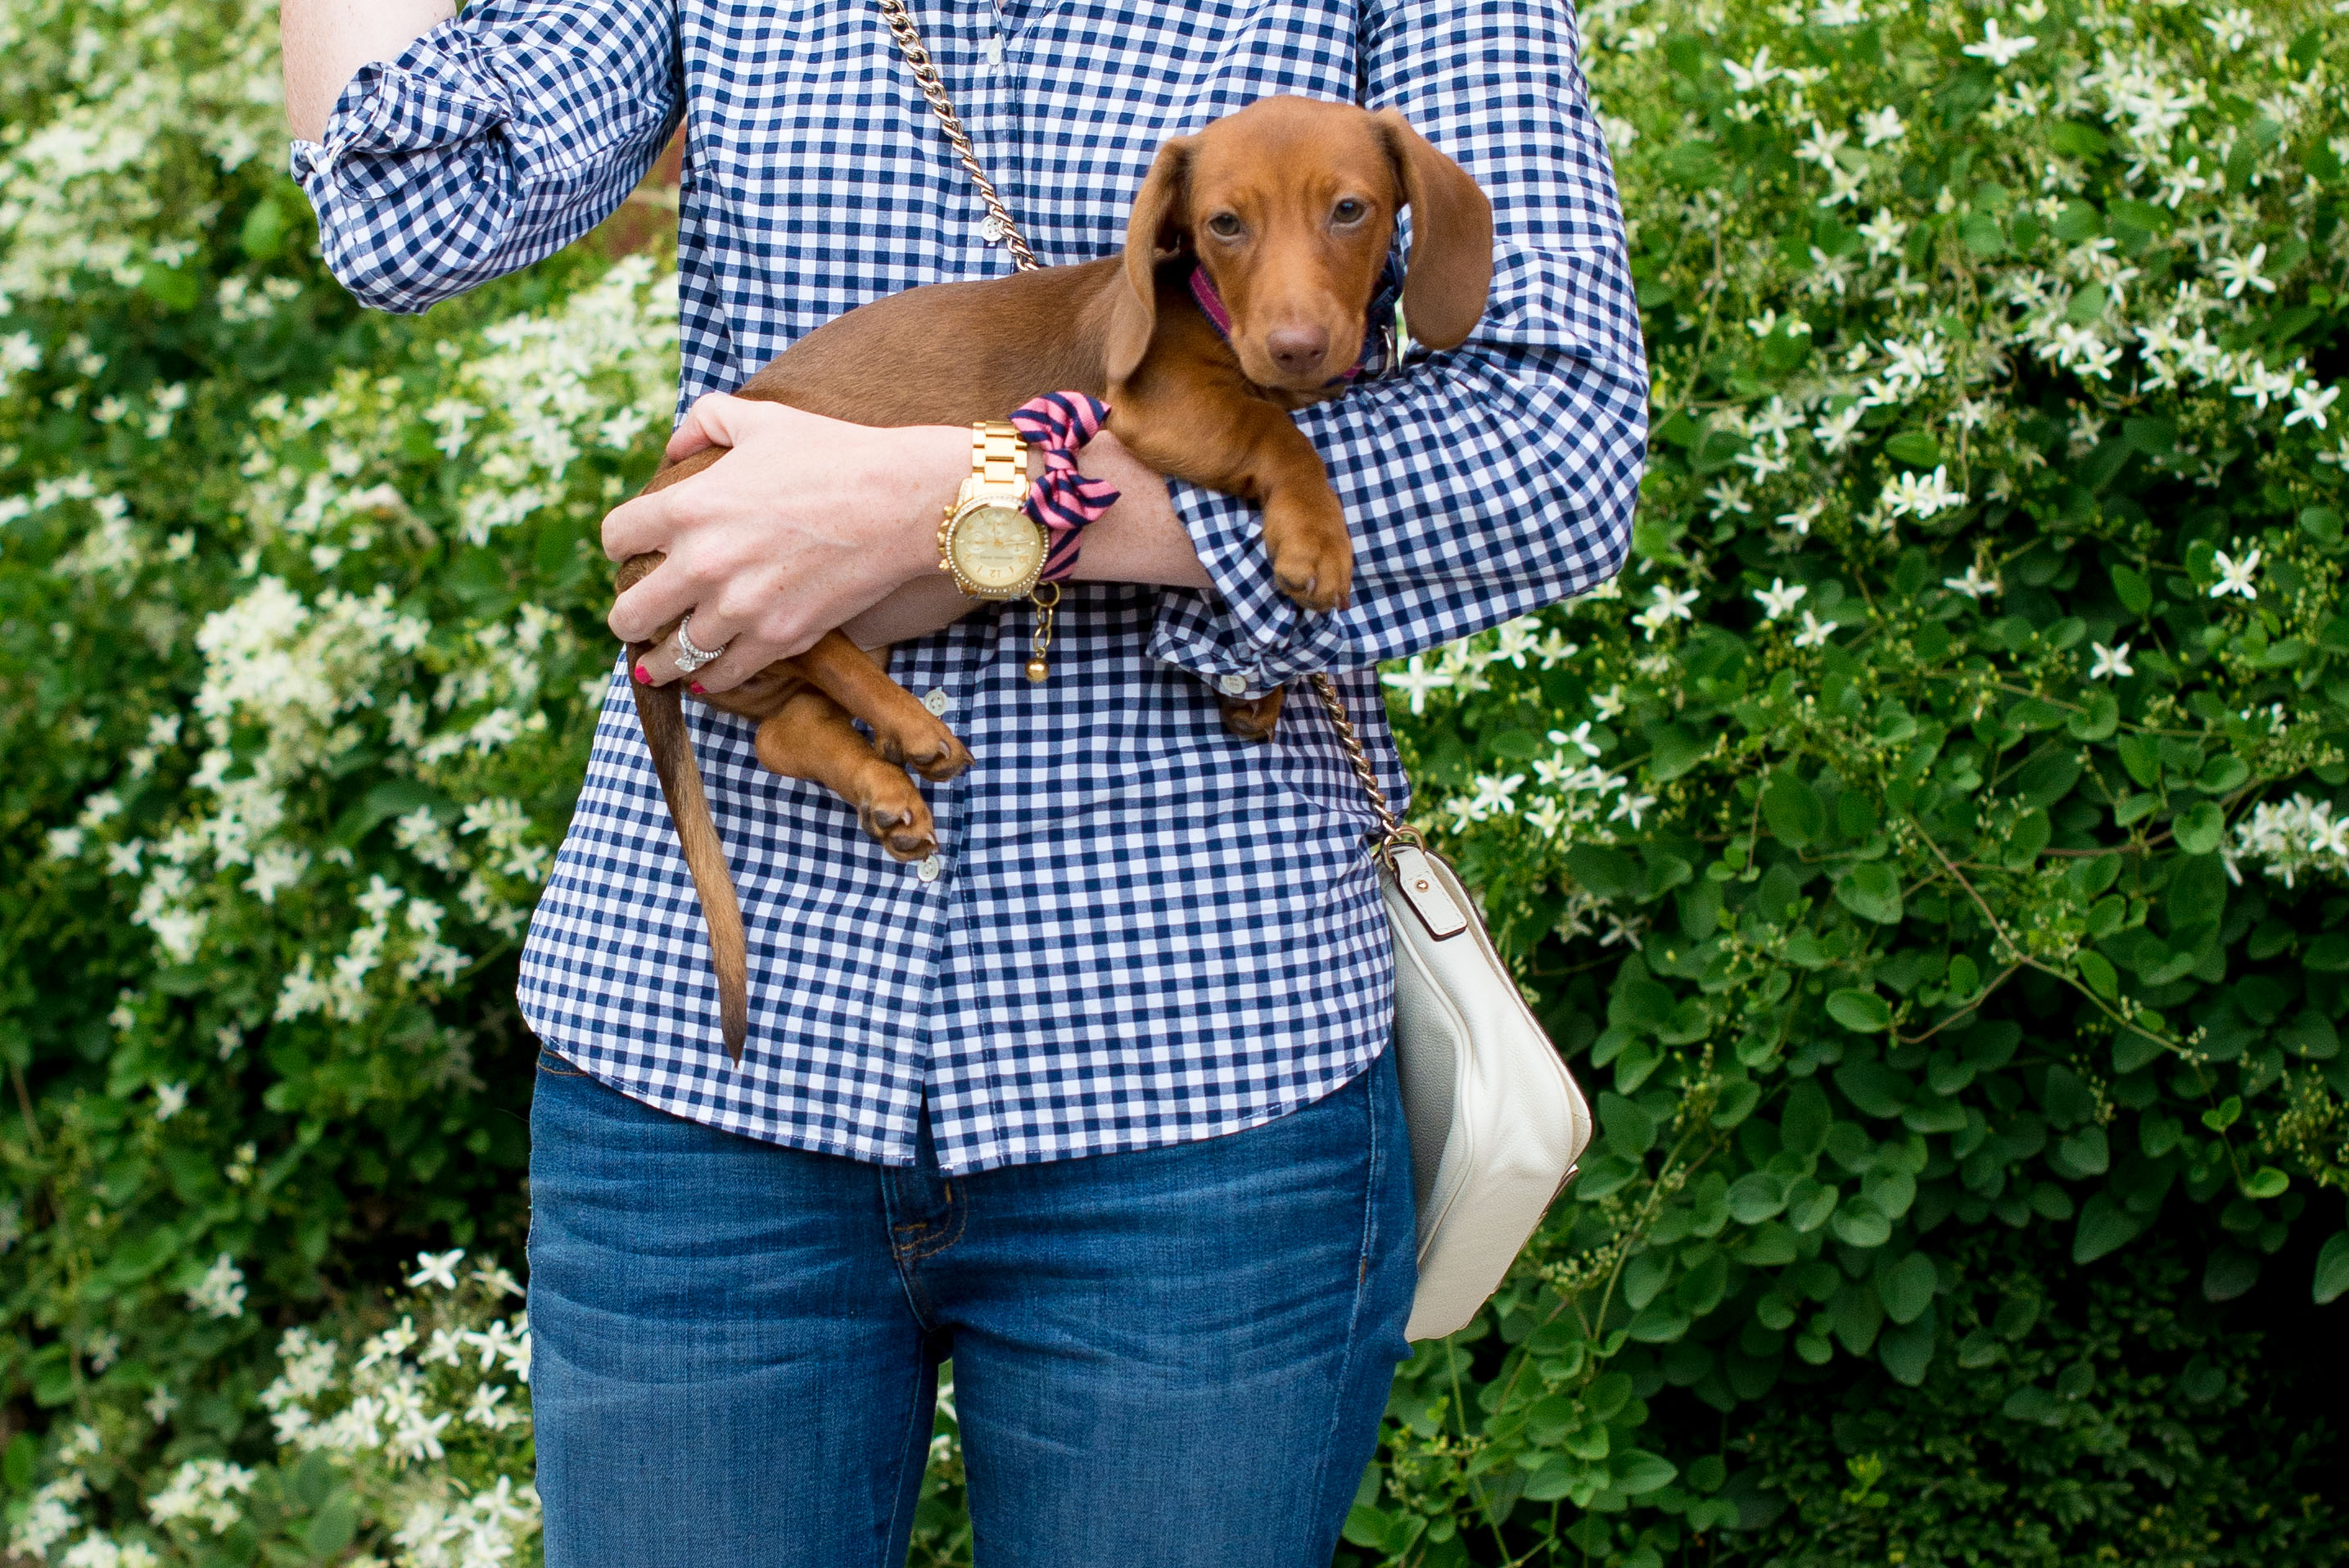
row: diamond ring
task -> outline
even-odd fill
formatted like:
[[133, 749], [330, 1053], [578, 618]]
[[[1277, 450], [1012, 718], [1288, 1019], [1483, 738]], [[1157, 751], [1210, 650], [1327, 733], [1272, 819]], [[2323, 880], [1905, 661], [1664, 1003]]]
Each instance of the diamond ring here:
[[678, 649], [677, 664], [681, 673], [690, 675], [719, 659], [726, 650], [723, 646], [714, 650], [701, 649], [690, 639], [688, 633], [690, 616], [690, 611], [680, 620], [675, 634]]

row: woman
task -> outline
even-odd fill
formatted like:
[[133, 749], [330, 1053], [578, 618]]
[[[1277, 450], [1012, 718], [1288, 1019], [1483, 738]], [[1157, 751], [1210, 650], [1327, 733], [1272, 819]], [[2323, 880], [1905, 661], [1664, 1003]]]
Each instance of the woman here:
[[[367, 304], [411, 311], [549, 254], [611, 213], [684, 119], [679, 265], [683, 418], [669, 449], [730, 448], [706, 473], [611, 514], [606, 549], [668, 557], [611, 616], [624, 639], [690, 608], [695, 645], [728, 650], [693, 678], [718, 691], [844, 622], [957, 729], [978, 761], [931, 791], [940, 852], [899, 867], [827, 793], [760, 770], [744, 724], [688, 704], [750, 931], [750, 1047], [738, 1068], [722, 1050], [700, 914], [618, 671], [574, 821], [528, 939], [520, 998], [544, 1046], [532, 1119], [533, 1398], [551, 1565], [902, 1563], [929, 1433], [936, 1365], [951, 1353], [980, 1564], [1323, 1564], [1374, 1444], [1413, 1283], [1412, 1185], [1392, 1061], [1390, 942], [1364, 843], [1372, 817], [1324, 715], [1294, 702], [1268, 746], [1227, 737], [1217, 701], [1332, 670], [1391, 793], [1402, 788], [1372, 669], [1588, 588], [1620, 566], [1643, 449], [1646, 382], [1616, 200], [1563, 0], [1193, 4], [1186, 0], [929, 0], [915, 15], [989, 171], [1047, 264], [1107, 255], [1159, 142], [1273, 92], [1396, 107], [1494, 198], [1499, 244], [1490, 308], [1469, 343], [1299, 415], [1349, 511], [1359, 557], [1350, 608], [1307, 614], [1274, 587], [1250, 507], [1154, 476], [1104, 438], [1084, 458], [1124, 495], [1087, 537], [1040, 687], [1024, 678], [1033, 611], [961, 602], [936, 571], [936, 519], [969, 468], [966, 431], [872, 431], [722, 395], [806, 330], [861, 302], [925, 282], [1004, 274], [1011, 261], [866, 0], [490, 0], [450, 20], [443, 0], [286, 0], [288, 102], [329, 265]], [[673, 642], [647, 659], [647, 679], [678, 677]]]

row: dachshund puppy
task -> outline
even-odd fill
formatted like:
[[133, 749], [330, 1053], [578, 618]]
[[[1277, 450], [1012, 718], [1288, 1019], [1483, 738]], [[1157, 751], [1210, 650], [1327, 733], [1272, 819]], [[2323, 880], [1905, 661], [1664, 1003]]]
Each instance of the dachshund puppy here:
[[[1288, 414], [1340, 393], [1362, 348], [1367, 312], [1403, 206], [1413, 212], [1413, 242], [1401, 302], [1413, 338], [1439, 350], [1464, 342], [1484, 311], [1492, 271], [1491, 205], [1471, 178], [1395, 113], [1295, 98], [1269, 98], [1163, 145], [1132, 209], [1123, 256], [979, 281], [934, 285], [872, 302], [814, 330], [754, 375], [738, 393], [868, 426], [964, 425], [997, 419], [1049, 390], [1081, 390], [1111, 404], [1110, 430], [1142, 461], [1163, 473], [1257, 503], [1277, 583], [1299, 605], [1322, 612], [1348, 602], [1352, 573], [1351, 540], [1320, 458]], [[864, 829], [900, 862], [935, 850], [934, 820], [905, 769], [942, 781], [969, 765], [962, 742], [846, 636], [837, 632], [707, 701], [757, 722], [756, 754], [768, 769], [827, 786], [856, 808]], [[747, 954], [740, 910], [673, 685], [633, 688], [653, 758], [709, 925], [728, 1051], [739, 1062], [747, 1029]], [[1226, 725], [1248, 739], [1269, 735], [1281, 693], [1226, 706]], [[660, 490], [722, 460], [724, 449], [706, 449], [662, 468], [646, 490]], [[1193, 274], [1201, 271], [1230, 318], [1226, 335], [1196, 301]], [[659, 567], [657, 552], [623, 564], [622, 591]], [[632, 664], [672, 634], [674, 623], [628, 650]]]

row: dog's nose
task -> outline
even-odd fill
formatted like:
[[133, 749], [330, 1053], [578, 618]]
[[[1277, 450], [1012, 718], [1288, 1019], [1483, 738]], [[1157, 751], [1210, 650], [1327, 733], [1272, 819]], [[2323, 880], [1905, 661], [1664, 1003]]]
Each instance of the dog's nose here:
[[1326, 328], [1316, 326], [1278, 327], [1268, 334], [1267, 348], [1275, 362], [1286, 374], [1298, 375], [1311, 373], [1320, 367], [1327, 354], [1330, 339]]

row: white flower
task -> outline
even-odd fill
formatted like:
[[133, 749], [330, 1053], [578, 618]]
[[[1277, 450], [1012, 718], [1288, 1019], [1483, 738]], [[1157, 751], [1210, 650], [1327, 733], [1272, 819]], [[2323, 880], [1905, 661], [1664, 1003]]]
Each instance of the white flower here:
[[2002, 36], [1996, 18], [1987, 18], [1984, 24], [1984, 37], [1981, 42], [1963, 47], [1961, 52], [1969, 57], [1983, 59], [1997, 68], [2002, 68], [2036, 46], [2036, 36], [2027, 36], [2009, 38]]
[[2225, 297], [2231, 299], [2239, 297], [2248, 286], [2271, 295], [2276, 291], [2276, 283], [2261, 275], [2259, 270], [2267, 254], [2267, 246], [2261, 243], [2246, 258], [2223, 257], [2215, 264], [2214, 270], [2220, 281], [2226, 283]]
[[419, 1271], [407, 1278], [407, 1283], [414, 1289], [434, 1284], [451, 1291], [456, 1288], [455, 1267], [466, 1255], [462, 1248], [438, 1254], [427, 1251], [418, 1253]]
[[1978, 566], [1970, 564], [1962, 576], [1944, 579], [1942, 587], [1978, 601], [1985, 596], [1995, 595], [2002, 591], [1999, 579], [1982, 577]]
[[488, 1290], [493, 1298], [509, 1294], [520, 1296], [524, 1293], [523, 1287], [513, 1275], [492, 1259], [485, 1261], [471, 1272], [471, 1277]]
[[1653, 597], [1651, 606], [1634, 618], [1634, 623], [1644, 628], [1647, 640], [1653, 641], [1657, 633], [1675, 619], [1693, 620], [1690, 608], [1698, 597], [1696, 590], [1675, 591], [1666, 585], [1659, 584], [1652, 588]]
[[191, 1308], [215, 1318], [233, 1318], [242, 1316], [247, 1292], [243, 1273], [227, 1252], [222, 1252], [197, 1284], [185, 1291]]
[[1774, 622], [1793, 610], [1797, 602], [1806, 595], [1807, 587], [1799, 584], [1790, 587], [1784, 584], [1782, 579], [1775, 578], [1769, 588], [1754, 590], [1754, 597], [1761, 603], [1767, 619]]
[[1593, 694], [1591, 701], [1593, 709], [1602, 722], [1611, 720], [1623, 711], [1626, 701], [1620, 683], [1610, 686], [1605, 692]]
[[1722, 62], [1723, 70], [1731, 78], [1734, 91], [1742, 95], [1767, 86], [1770, 82], [1786, 74], [1783, 68], [1769, 65], [1769, 48], [1764, 46], [1757, 49], [1750, 64], [1744, 66], [1725, 59]]
[[1889, 209], [1879, 209], [1869, 221], [1858, 226], [1857, 233], [1868, 241], [1868, 253], [1871, 259], [1887, 259], [1899, 254], [1910, 224], [1894, 217]]
[[2261, 803], [2236, 825], [2229, 852], [2230, 861], [2247, 859], [2263, 866], [2267, 875], [2291, 888], [2301, 875], [2315, 869], [2338, 878], [2349, 875], [2349, 814], [2335, 817], [2331, 805], [2297, 794], [2284, 803]]
[[1656, 804], [1656, 797], [1650, 795], [1637, 795], [1627, 791], [1617, 801], [1608, 818], [1610, 822], [1628, 818], [1630, 826], [1635, 830], [1640, 827], [1642, 813]]
[[1814, 118], [1809, 137], [1796, 147], [1794, 155], [1797, 161], [1816, 163], [1824, 171], [1833, 173], [1837, 170], [1836, 154], [1849, 142], [1849, 135], [1847, 131], [1827, 130], [1822, 122]]
[[2296, 409], [2282, 421], [2285, 429], [2302, 422], [2312, 422], [2320, 430], [2327, 429], [2328, 423], [2327, 411], [2341, 395], [2340, 385], [2320, 389], [2312, 384], [2294, 386], [2291, 391]]
[[2239, 51], [2257, 30], [2251, 12], [2237, 6], [2215, 16], [2203, 18], [2201, 26], [2209, 31], [2220, 47], [2230, 52]]
[[2123, 641], [2113, 647], [2092, 643], [2094, 667], [2090, 672], [2090, 679], [2127, 678], [2135, 673], [2127, 658], [2131, 646], [2130, 642]]
[[1455, 678], [1451, 674], [1425, 669], [1423, 656], [1413, 655], [1402, 670], [1385, 673], [1381, 678], [1383, 685], [1407, 693], [1411, 712], [1414, 715], [1424, 714], [1427, 697], [1431, 692], [1454, 687]]
[[1836, 625], [1832, 621], [1821, 623], [1811, 611], [1805, 609], [1802, 613], [1803, 629], [1794, 638], [1794, 646], [1799, 649], [1824, 646], [1828, 642]]
[[183, 1081], [155, 1085], [154, 1091], [156, 1102], [155, 1118], [159, 1123], [168, 1121], [186, 1107], [189, 1096], [189, 1087]]
[[1571, 732], [1554, 730], [1548, 732], [1548, 738], [1553, 745], [1560, 747], [1572, 746], [1587, 757], [1595, 757], [1600, 754], [1600, 746], [1589, 738], [1592, 726], [1590, 721], [1582, 721]]
[[1968, 498], [1965, 493], [1951, 490], [1948, 484], [1946, 465], [1940, 465], [1928, 476], [1904, 472], [1885, 487], [1882, 503], [1892, 515], [1928, 519], [1943, 511], [1964, 505]]
[[2213, 552], [2212, 564], [2219, 573], [2219, 580], [2209, 588], [2208, 597], [2215, 598], [2236, 593], [2250, 602], [2258, 597], [2251, 578], [2262, 557], [2262, 551], [2253, 548], [2239, 561], [2224, 552]]
[[1857, 117], [1864, 148], [1871, 150], [1886, 142], [1899, 140], [1905, 134], [1907, 127], [1897, 109], [1889, 105], [1873, 112], [1863, 112]]

